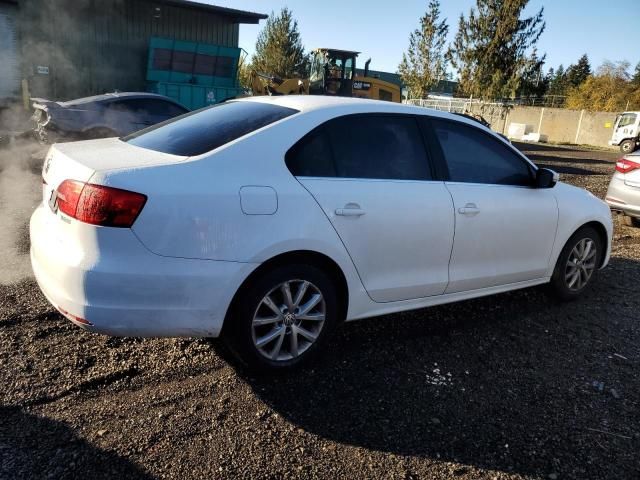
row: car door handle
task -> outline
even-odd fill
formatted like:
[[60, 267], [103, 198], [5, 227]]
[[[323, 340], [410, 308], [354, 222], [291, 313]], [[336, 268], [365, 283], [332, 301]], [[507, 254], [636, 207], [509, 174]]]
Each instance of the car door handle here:
[[340, 208], [335, 210], [335, 214], [339, 216], [345, 216], [358, 217], [364, 215], [366, 212], [358, 207], [353, 207], [347, 206], [344, 208]]
[[480, 211], [475, 204], [471, 203], [467, 203], [464, 207], [459, 208], [458, 211], [461, 214], [469, 216], [474, 216], [481, 212]]

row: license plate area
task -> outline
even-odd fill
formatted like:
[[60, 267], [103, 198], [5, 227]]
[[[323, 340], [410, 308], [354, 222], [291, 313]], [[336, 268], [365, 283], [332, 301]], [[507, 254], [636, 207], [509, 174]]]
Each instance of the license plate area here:
[[[46, 201], [53, 213], [57, 213], [58, 209], [57, 195], [57, 191], [52, 189], [51, 190], [50, 194], [49, 192], [49, 197]], [[43, 187], [46, 188], [46, 185]]]

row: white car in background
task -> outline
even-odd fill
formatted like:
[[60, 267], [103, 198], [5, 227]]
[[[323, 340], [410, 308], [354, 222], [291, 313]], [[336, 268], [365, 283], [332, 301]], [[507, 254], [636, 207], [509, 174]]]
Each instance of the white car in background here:
[[53, 145], [45, 161], [43, 171], [43, 202], [31, 217], [31, 259], [37, 281], [50, 302], [75, 324], [93, 332], [125, 336], [223, 337], [244, 362], [259, 368], [284, 369], [305, 361], [326, 342], [332, 329], [340, 322], [441, 304], [548, 283], [562, 299], [573, 299], [586, 291], [597, 271], [608, 263], [613, 225], [608, 206], [584, 190], [558, 182], [555, 172], [537, 167], [504, 140], [476, 122], [455, 115], [388, 102], [306, 96], [244, 98], [199, 111], [125, 137]]
[[620, 212], [624, 215], [624, 223], [629, 226], [640, 227], [640, 150], [626, 155], [616, 162], [616, 170], [610, 182], [605, 200], [608, 203], [612, 210]]

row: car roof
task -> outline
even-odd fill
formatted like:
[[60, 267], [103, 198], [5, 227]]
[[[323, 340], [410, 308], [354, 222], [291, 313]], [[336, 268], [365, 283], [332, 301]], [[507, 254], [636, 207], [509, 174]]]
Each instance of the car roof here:
[[126, 99], [155, 98], [177, 103], [172, 99], [162, 95], [145, 92], [115, 92], [113, 93], [108, 93], [100, 95], [85, 97], [64, 102], [60, 102], [60, 105], [65, 106], [72, 106], [93, 103], [100, 103], [117, 99]]
[[476, 120], [467, 118], [463, 116], [437, 110], [411, 105], [378, 100], [365, 99], [354, 97], [340, 97], [316, 95], [285, 95], [281, 96], [255, 96], [242, 98], [234, 101], [251, 101], [272, 104], [294, 109], [303, 112], [323, 110], [343, 110], [354, 106], [354, 113], [397, 113], [425, 115], [447, 119], [480, 127], [490, 131]]

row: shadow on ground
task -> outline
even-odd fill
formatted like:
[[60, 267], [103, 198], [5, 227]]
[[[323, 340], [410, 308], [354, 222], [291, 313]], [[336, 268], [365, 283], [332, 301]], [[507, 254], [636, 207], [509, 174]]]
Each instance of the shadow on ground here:
[[[562, 174], [583, 175], [601, 175], [605, 173], [612, 173], [615, 160], [620, 156], [617, 152], [609, 151], [596, 151], [587, 149], [567, 148], [553, 145], [532, 143], [513, 142], [514, 145], [539, 167], [550, 168]], [[611, 172], [605, 172], [593, 170], [585, 167], [598, 168], [605, 168], [610, 167]]]
[[[329, 351], [311, 370], [303, 370], [287, 376], [259, 378], [244, 374], [247, 382], [267, 405], [299, 427], [332, 441], [405, 456], [426, 457], [507, 472], [538, 475], [560, 474], [575, 478], [631, 478], [640, 471], [637, 452], [640, 447], [640, 427], [638, 423], [637, 385], [624, 384], [639, 367], [636, 344], [625, 344], [620, 338], [637, 338], [637, 304], [623, 302], [624, 292], [616, 292], [617, 286], [638, 277], [640, 262], [617, 258], [609, 268], [601, 272], [597, 287], [582, 301], [563, 305], [550, 300], [542, 289], [532, 289], [404, 314], [344, 325]], [[605, 383], [602, 389], [593, 386], [595, 381]]]
[[29, 413], [18, 407], [0, 407], [0, 478], [6, 479], [77, 478], [96, 479], [102, 478], [149, 479], [153, 478], [139, 467], [116, 454], [100, 449], [77, 436], [71, 427], [56, 421]]

